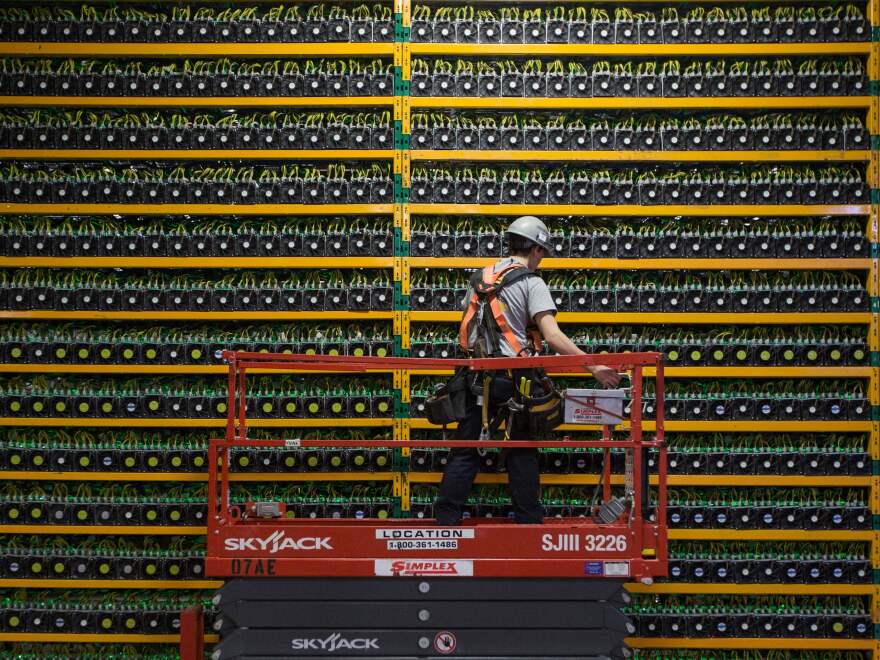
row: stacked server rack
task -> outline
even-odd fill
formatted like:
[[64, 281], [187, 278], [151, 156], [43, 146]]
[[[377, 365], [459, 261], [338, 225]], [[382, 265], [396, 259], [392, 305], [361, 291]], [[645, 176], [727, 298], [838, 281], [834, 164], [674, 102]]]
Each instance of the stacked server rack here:
[[[549, 37], [565, 16], [494, 9], [463, 3], [396, 3], [369, 19], [373, 38], [331, 41], [325, 19], [312, 41], [247, 43], [248, 20], [238, 16], [235, 43], [127, 42], [66, 37], [64, 20], [55, 22], [51, 41], [9, 19], [0, 51], [9, 58], [3, 98], [4, 318], [17, 325], [3, 343], [4, 498], [0, 506], [7, 560], [0, 586], [28, 590], [9, 599], [0, 640], [12, 644], [160, 644], [176, 642], [173, 620], [153, 624], [123, 597], [138, 589], [173, 590], [199, 600], [220, 583], [203, 578], [198, 564], [205, 439], [222, 425], [220, 363], [211, 354], [223, 343], [259, 350], [369, 351], [374, 354], [451, 355], [462, 271], [492, 263], [505, 222], [523, 213], [544, 216], [556, 232], [557, 253], [543, 264], [567, 325], [587, 348], [615, 351], [662, 344], [682, 402], [702, 402], [665, 422], [681, 467], [669, 477], [677, 498], [670, 533], [674, 571], [665, 583], [631, 586], [639, 635], [630, 642], [643, 657], [662, 657], [663, 649], [712, 649], [720, 653], [831, 650], [876, 655], [878, 541], [880, 432], [877, 134], [880, 61], [871, 26], [880, 25], [876, 2], [856, 15], [807, 22], [787, 39], [787, 13], [733, 40], [694, 36], [713, 22], [670, 17], [664, 42], [628, 43], [627, 28], [651, 29], [651, 21], [613, 12], [569, 20], [567, 39]], [[246, 494], [281, 488], [305, 515], [427, 516], [443, 457], [423, 454], [250, 454], [234, 456], [234, 479]], [[341, 388], [293, 380], [257, 391], [252, 424], [257, 433], [350, 433], [400, 440], [435, 433], [418, 409], [431, 380], [396, 371]], [[16, 614], [48, 594], [83, 587], [117, 594], [119, 616], [49, 631]], [[588, 456], [541, 455], [547, 512], [576, 514], [583, 488], [597, 483]], [[492, 487], [506, 480], [488, 456], [477, 482], [486, 485], [472, 512], [504, 516]], [[113, 73], [97, 87], [72, 92], [62, 58], [89, 58], [101, 64], [79, 68], [78, 86], [100, 69]], [[152, 95], [159, 61], [189, 75], [188, 94], [175, 96], [167, 81]], [[239, 60], [254, 74], [232, 76], [221, 66], [184, 69], [186, 58]], [[742, 72], [774, 86], [728, 93]], [[306, 60], [345, 62], [309, 77]], [[105, 29], [140, 30], [150, 21], [117, 21]], [[764, 577], [729, 580], [744, 564]], [[186, 603], [163, 596], [152, 609]], [[13, 68], [40, 57], [52, 65]], [[272, 93], [292, 80], [300, 92]], [[332, 272], [315, 281], [307, 274], [318, 267]], [[821, 94], [808, 86], [824, 70]], [[722, 58], [722, 68], [703, 68], [708, 58]], [[576, 90], [589, 72], [591, 94]], [[723, 29], [742, 29], [737, 13]], [[811, 578], [818, 561], [831, 572]], [[780, 289], [764, 304], [753, 296]], [[814, 618], [785, 619], [786, 609]], [[600, 37], [577, 36], [585, 24]], [[804, 65], [800, 78], [784, 59]], [[354, 15], [341, 21], [354, 36]], [[538, 84], [532, 93], [509, 84]], [[753, 458], [774, 454], [765, 467]], [[331, 91], [344, 78], [346, 94]]]

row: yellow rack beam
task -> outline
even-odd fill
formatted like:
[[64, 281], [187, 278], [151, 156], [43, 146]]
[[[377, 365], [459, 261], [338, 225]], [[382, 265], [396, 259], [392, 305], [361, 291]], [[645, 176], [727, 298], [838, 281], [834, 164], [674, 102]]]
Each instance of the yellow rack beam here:
[[[691, 367], [672, 367], [665, 368], [665, 378], [779, 378], [792, 377], [815, 378], [870, 378], [873, 373], [872, 367], [813, 367], [809, 366], [791, 367], [758, 366], [738, 367], [721, 366]], [[415, 375], [445, 376], [453, 374], [452, 370], [426, 370], [409, 372]], [[28, 367], [27, 371], [46, 372], [48, 365], [21, 365]], [[645, 367], [643, 373], [647, 377], [655, 376], [656, 369], [652, 367]], [[0, 374], [4, 371], [16, 371], [15, 365], [0, 365]], [[551, 372], [550, 376], [568, 378], [569, 374], [555, 374]], [[50, 370], [55, 371], [54, 367]]]
[[[736, 475], [669, 475], [666, 482], [670, 486], [685, 486], [704, 487], [721, 486], [752, 487], [779, 486], [798, 487], [871, 487], [871, 476], [840, 476], [832, 477], [822, 476]], [[598, 481], [598, 474], [542, 474], [539, 481], [545, 485], [595, 485]], [[442, 476], [441, 472], [419, 472], [409, 471], [408, 478], [410, 483], [440, 483]], [[508, 475], [504, 473], [493, 474], [481, 473], [476, 476], [476, 483], [499, 484], [508, 484]], [[624, 484], [623, 475], [612, 475], [612, 484]], [[655, 474], [650, 477], [651, 484], [656, 486], [658, 479]]]
[[[741, 325], [770, 324], [778, 325], [799, 324], [868, 324], [871, 320], [871, 312], [835, 313], [714, 313], [688, 312], [678, 313], [656, 312], [560, 312], [557, 319], [562, 323], [586, 323], [673, 324], [737, 324]], [[411, 322], [458, 322], [461, 318], [461, 312], [415, 311], [410, 314]], [[16, 312], [0, 313], [0, 318], [8, 317]]]
[[180, 535], [189, 536], [204, 536], [208, 529], [204, 526], [119, 526], [115, 525], [99, 526], [78, 526], [52, 525], [0, 525], [0, 534], [73, 535], [151, 535], [174, 536]]
[[[68, 43], [45, 43], [13, 42], [0, 45], [0, 56], [69, 57], [238, 57], [323, 56], [391, 56], [394, 51], [394, 43], [98, 43], [94, 42]], [[853, 44], [840, 44], [848, 46]]]
[[221, 588], [224, 583], [218, 580], [88, 580], [62, 579], [0, 579], [0, 588], [68, 589], [174, 589], [178, 590], [195, 589], [213, 590]]
[[78, 107], [101, 108], [133, 108], [150, 107], [183, 108], [207, 107], [216, 108], [273, 108], [368, 107], [393, 106], [394, 96], [346, 97], [259, 97], [255, 96], [237, 97], [176, 97], [170, 96], [150, 97], [20, 96], [0, 96], [0, 106], [13, 107]]
[[[581, 269], [588, 270], [738, 270], [866, 270], [871, 268], [870, 258], [835, 259], [701, 259], [627, 259], [605, 258], [548, 258], [540, 262], [543, 270]], [[477, 257], [411, 257], [409, 261], [411, 268], [479, 268], [493, 263], [498, 259]], [[16, 261], [28, 261], [19, 265], [45, 265], [32, 263], [33, 258], [21, 258]], [[0, 266], [10, 260], [0, 259]], [[101, 259], [88, 259], [92, 264]], [[263, 265], [267, 261], [262, 259]], [[235, 261], [231, 259], [223, 261]]]
[[[870, 151], [810, 151], [806, 150], [772, 151], [625, 151], [611, 150], [589, 151], [546, 151], [512, 150], [490, 151], [484, 150], [412, 150], [411, 161], [581, 161], [604, 162], [809, 162], [868, 162]], [[0, 157], [5, 153], [0, 150]]]
[[394, 312], [388, 311], [351, 312], [345, 311], [332, 312], [280, 311], [227, 312], [163, 311], [122, 312], [106, 311], [43, 311], [39, 310], [19, 311], [5, 311], [0, 311], [0, 319], [45, 320], [216, 320], [369, 320], [391, 320]]
[[752, 595], [756, 593], [771, 595], [872, 595], [876, 589], [873, 584], [757, 584], [674, 583], [668, 582], [645, 585], [639, 582], [633, 582], [626, 585], [627, 591], [632, 593], [669, 594], [739, 594]]
[[[798, 541], [872, 541], [873, 531], [782, 530], [670, 529], [668, 533], [669, 540], [722, 540], [745, 541], [755, 540]], [[176, 526], [78, 526], [56, 525], [0, 525], [0, 534], [30, 534], [101, 535], [111, 532], [117, 535], [206, 535], [207, 527]]]
[[393, 211], [393, 204], [337, 204], [315, 205], [293, 204], [254, 204], [250, 205], [222, 204], [30, 204], [0, 203], [0, 214], [53, 215], [158, 215], [166, 216], [185, 215], [287, 216], [318, 215], [391, 215]]
[[[225, 365], [130, 365], [118, 364], [106, 365], [76, 364], [72, 365], [56, 364], [0, 364], [0, 373], [87, 373], [124, 374], [195, 374], [200, 375], [227, 374], [229, 368]], [[248, 374], [278, 374], [279, 370], [271, 369], [249, 369]], [[315, 370], [292, 369], [284, 370], [284, 374], [316, 374]], [[393, 369], [368, 369], [361, 373], [369, 374], [392, 373]], [[322, 374], [352, 373], [348, 371], [322, 370]]]
[[[872, 639], [835, 639], [801, 638], [794, 639], [784, 638], [644, 638], [630, 637], [625, 640], [630, 647], [649, 649], [656, 648], [677, 649], [787, 649], [810, 650], [873, 650], [876, 642]], [[759, 592], [762, 585], [754, 585]]]
[[[180, 643], [180, 634], [89, 634], [67, 633], [0, 633], [0, 642], [41, 642], [88, 644], [95, 643], [152, 643], [159, 644]], [[219, 636], [215, 634], [206, 634], [204, 638], [206, 643], [215, 643], [219, 641]]]
[[[719, 432], [723, 431], [746, 432], [870, 432], [873, 424], [869, 421], [665, 421], [664, 426], [665, 431], [698, 432]], [[411, 429], [440, 429], [440, 426], [433, 425], [424, 418], [410, 418]], [[576, 431], [599, 430], [600, 427], [564, 424], [558, 427], [558, 431]], [[646, 431], [656, 431], [655, 421], [643, 421], [642, 428]], [[630, 429], [629, 420], [614, 428], [621, 430]], [[456, 427], [453, 423], [450, 428]]]
[[5, 268], [34, 267], [45, 268], [216, 268], [220, 269], [243, 268], [273, 268], [296, 269], [331, 268], [343, 269], [352, 268], [393, 268], [394, 258], [390, 257], [0, 257], [0, 267]]
[[[151, 428], [159, 427], [166, 428], [225, 428], [226, 419], [215, 419], [117, 418], [26, 418], [4, 417], [0, 419], [0, 426], [67, 427], [128, 427]], [[311, 428], [333, 426], [356, 427], [383, 427], [392, 426], [394, 420], [389, 418], [324, 418], [318, 419], [291, 418], [287, 419], [248, 419], [248, 428]]]
[[812, 530], [743, 530], [721, 529], [670, 529], [667, 536], [671, 540], [696, 540], [763, 541], [872, 541], [874, 534], [871, 530], [860, 531]]
[[[282, 150], [260, 149], [225, 150], [183, 150], [173, 149], [163, 150], [129, 149], [108, 150], [62, 149], [0, 149], [0, 160], [152, 160], [181, 160], [222, 159], [273, 160], [391, 160], [396, 153], [392, 150]], [[853, 157], [844, 160], [858, 160]]]
[[[411, 108], [430, 108], [519, 109], [526, 108], [530, 110], [546, 109], [633, 110], [685, 110], [689, 109], [708, 110], [726, 109], [731, 110], [754, 109], [779, 110], [830, 109], [868, 109], [871, 100], [869, 96], [831, 97], [717, 97], [637, 98], [611, 97], [567, 98], [536, 97], [532, 98], [510, 97], [427, 97], [411, 96], [410, 101]], [[8, 105], [1, 96], [0, 105]], [[118, 105], [125, 105], [125, 98]]]
[[[664, 375], [669, 378], [871, 378], [873, 368], [856, 366], [844, 367], [769, 367], [759, 366], [741, 367], [667, 367]], [[110, 364], [103, 365], [77, 364], [0, 364], [0, 373], [80, 373], [103, 374], [182, 374], [211, 375], [228, 373], [227, 365], [144, 365]], [[452, 370], [428, 370], [420, 371], [410, 370], [411, 375], [447, 376], [452, 374]], [[278, 370], [260, 369], [250, 369], [247, 373], [260, 374], [278, 373]], [[644, 376], [654, 377], [655, 370], [649, 367], [644, 370]], [[284, 373], [316, 373], [308, 370], [285, 370]], [[364, 373], [389, 373], [392, 369], [378, 370], [371, 369]], [[551, 375], [565, 377], [564, 373]], [[330, 371], [325, 373], [348, 373]]]
[[491, 205], [469, 204], [441, 204], [413, 203], [408, 205], [411, 215], [477, 215], [508, 216], [526, 214], [544, 216], [567, 216], [571, 215], [613, 217], [677, 217], [681, 216], [700, 217], [749, 217], [758, 216], [781, 217], [869, 215], [870, 205], [660, 205], [543, 205], [505, 204]]
[[761, 56], [866, 55], [870, 53], [871, 43], [867, 42], [853, 43], [788, 43], [736, 44], [465, 44], [443, 43], [411, 43], [410, 48], [412, 55], [472, 55], [495, 56], [526, 55], [618, 57], [633, 57], [750, 56]]
[[[394, 257], [0, 257], [0, 267], [7, 268], [29, 267], [52, 268], [298, 268], [392, 268]], [[871, 260], [866, 258], [788, 259], [627, 259], [549, 258], [542, 261], [542, 269], [547, 270], [578, 269], [593, 270], [835, 270], [866, 270], [871, 268]], [[409, 262], [411, 268], [479, 268], [493, 263], [498, 259], [477, 257], [410, 257]]]
[[[52, 472], [24, 471], [0, 471], [0, 480], [65, 481], [107, 481], [130, 482], [208, 482], [207, 472]], [[341, 481], [393, 481], [397, 473], [393, 472], [265, 472], [261, 473], [230, 473], [230, 482], [266, 482]]]

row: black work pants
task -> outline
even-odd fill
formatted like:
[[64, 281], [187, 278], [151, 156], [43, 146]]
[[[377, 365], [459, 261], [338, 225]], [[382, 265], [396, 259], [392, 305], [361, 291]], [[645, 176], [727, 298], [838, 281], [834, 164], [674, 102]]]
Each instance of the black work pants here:
[[[477, 448], [455, 448], [450, 451], [434, 508], [437, 525], [457, 525], [461, 522], [462, 509], [469, 495], [480, 464]], [[543, 517], [540, 495], [538, 452], [534, 448], [507, 449], [506, 460], [510, 494], [517, 523], [542, 523]], [[478, 440], [482, 426], [482, 409], [475, 396], [468, 388], [466, 417], [459, 425], [454, 435], [455, 440]], [[506, 377], [495, 376], [492, 381], [489, 414], [491, 420], [500, 408], [514, 393], [513, 381]], [[511, 440], [525, 440], [529, 437], [522, 424], [515, 424], [511, 431]]]

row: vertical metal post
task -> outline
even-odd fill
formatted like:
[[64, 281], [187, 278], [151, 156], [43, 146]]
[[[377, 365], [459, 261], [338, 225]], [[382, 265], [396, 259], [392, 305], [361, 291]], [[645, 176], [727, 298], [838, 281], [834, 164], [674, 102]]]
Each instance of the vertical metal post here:
[[205, 651], [204, 646], [204, 619], [202, 607], [198, 605], [194, 605], [183, 610], [180, 617], [180, 642], [179, 651], [181, 660], [204, 660]]

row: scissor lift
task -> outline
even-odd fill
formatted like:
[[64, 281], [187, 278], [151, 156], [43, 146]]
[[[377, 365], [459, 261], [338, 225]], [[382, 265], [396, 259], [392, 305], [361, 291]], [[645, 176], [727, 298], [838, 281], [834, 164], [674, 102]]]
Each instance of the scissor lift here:
[[[352, 657], [412, 658], [425, 657], [492, 658], [628, 658], [631, 654], [623, 639], [635, 630], [618, 608], [630, 600], [622, 584], [635, 578], [647, 581], [666, 574], [666, 458], [663, 440], [663, 365], [659, 353], [450, 360], [224, 352], [229, 368], [226, 438], [210, 441], [206, 575], [233, 579], [216, 594], [221, 641], [214, 651], [214, 659]], [[231, 503], [229, 449], [279, 447], [389, 447], [394, 449], [472, 447], [596, 448], [603, 450], [602, 505], [612, 500], [611, 448], [625, 450], [624, 507], [604, 523], [597, 516], [553, 518], [540, 525], [518, 525], [499, 519], [469, 518], [458, 527], [439, 527], [430, 519], [301, 519], [286, 517], [284, 502]], [[465, 366], [477, 371], [541, 367], [554, 374], [582, 374], [591, 363], [631, 370], [630, 421], [601, 428], [601, 440], [479, 441], [249, 440], [247, 435], [246, 376], [252, 369], [358, 373], [404, 369], [414, 373]], [[656, 372], [656, 432], [648, 439], [643, 438], [642, 397], [645, 367]], [[200, 636], [190, 613], [185, 620], [181, 658], [198, 658]], [[659, 460], [655, 501], [649, 505], [647, 454], [654, 449]]]

